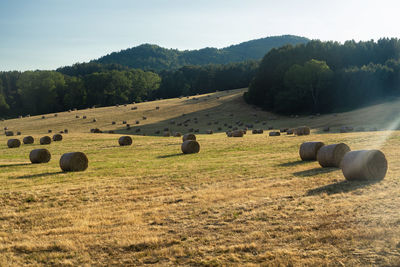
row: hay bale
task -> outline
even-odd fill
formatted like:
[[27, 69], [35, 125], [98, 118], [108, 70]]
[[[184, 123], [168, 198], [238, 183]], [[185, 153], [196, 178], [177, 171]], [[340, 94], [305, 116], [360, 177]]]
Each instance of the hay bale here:
[[187, 140], [183, 142], [181, 146], [181, 149], [184, 154], [188, 154], [197, 153], [200, 151], [200, 146], [198, 142], [194, 140]]
[[287, 135], [292, 135], [294, 133], [294, 129], [288, 129], [286, 132]]
[[50, 129], [49, 128], [48, 133], [52, 133], [52, 130]]
[[156, 106], [156, 110], [159, 110], [161, 108], [158, 106]]
[[19, 131], [18, 130], [16, 134], [17, 136], [22, 134], [21, 133], [20, 131]]
[[123, 121], [122, 124], [127, 124], [127, 122], [125, 121]]
[[226, 131], [227, 138], [228, 137], [232, 137], [232, 132], [230, 131]]
[[68, 129], [64, 129], [64, 133], [68, 133]]
[[51, 156], [50, 152], [46, 149], [35, 149], [31, 151], [29, 155], [29, 160], [30, 158], [31, 163], [35, 164], [42, 163], [46, 163], [50, 161], [51, 157]]
[[306, 126], [303, 126], [296, 128], [294, 132], [295, 134], [299, 136], [304, 135], [309, 135], [310, 133], [310, 128]]
[[21, 144], [20, 140], [18, 139], [9, 139], [7, 142], [7, 146], [10, 148], [16, 148], [20, 146]]
[[121, 136], [118, 141], [119, 145], [122, 146], [130, 146], [132, 143], [132, 138], [129, 136]]
[[44, 119], [47, 117], [43, 116], [40, 118]]
[[93, 122], [97, 122], [97, 119], [95, 118], [91, 121]]
[[243, 137], [244, 133], [242, 130], [236, 130], [232, 131], [232, 137]]
[[259, 129], [257, 130], [258, 134], [263, 134], [263, 129]]
[[139, 124], [140, 122], [138, 120], [134, 123]]
[[301, 144], [299, 151], [300, 158], [304, 161], [315, 161], [317, 158], [317, 154], [320, 148], [324, 146], [325, 144], [322, 142], [305, 142]]
[[115, 125], [117, 123], [114, 121], [112, 121], [112, 125]]
[[280, 136], [280, 132], [278, 131], [271, 131], [273, 132], [269, 132], [269, 136]]
[[330, 127], [324, 127], [323, 130], [323, 132], [329, 132], [330, 131]]
[[213, 134], [213, 130], [207, 130], [206, 133], [209, 134]]
[[8, 127], [4, 127], [4, 130], [7, 131], [8, 129]]
[[27, 136], [23, 138], [23, 143], [26, 144], [33, 144], [34, 142], [34, 138], [31, 136]]
[[80, 116], [78, 115], [74, 116], [77, 118], [80, 118]]
[[5, 131], [5, 135], [8, 136], [14, 136], [14, 132], [12, 131]]
[[185, 133], [187, 134], [183, 135], [183, 139], [182, 137], [183, 142], [187, 141], [188, 140], [196, 140], [196, 136], [194, 134], [190, 133]]
[[366, 181], [381, 180], [385, 177], [387, 170], [388, 166], [387, 161], [384, 154], [378, 150], [360, 150], [356, 151], [351, 151], [345, 154], [341, 166], [344, 177], [349, 181], [353, 181], [357, 180]]
[[175, 132], [173, 136], [176, 137], [180, 137], [183, 135], [179, 132]]
[[147, 117], [145, 116], [142, 117], [143, 120], [147, 120]]
[[40, 145], [44, 145], [52, 143], [51, 142], [51, 138], [48, 136], [43, 136], [45, 137], [41, 137], [40, 140]]
[[171, 135], [170, 131], [164, 131], [163, 136], [166, 137], [170, 137]]
[[58, 117], [58, 114], [54, 114], [54, 117]]
[[199, 133], [200, 129], [195, 129], [194, 131], [195, 133]]
[[88, 165], [88, 159], [86, 155], [84, 153], [80, 152], [69, 152], [71, 153], [66, 153], [62, 155], [59, 162], [60, 168], [64, 171], [83, 171], [87, 169]]
[[317, 154], [317, 159], [319, 163], [322, 167], [340, 167], [341, 162], [345, 154], [350, 151], [350, 147], [343, 143], [339, 143], [337, 144], [333, 144], [324, 146], [320, 148]]
[[282, 133], [286, 132], [290, 129], [286, 128], [281, 128], [280, 131]]
[[114, 130], [109, 130], [108, 133], [110, 134], [114, 134], [115, 133]]
[[257, 129], [253, 129], [252, 132], [252, 134], [258, 134], [258, 133]]
[[61, 134], [57, 134], [53, 135], [53, 141], [62, 141], [63, 137]]
[[160, 130], [157, 130], [156, 129], [155, 134], [160, 134]]
[[84, 115], [82, 118], [85, 119], [88, 117]]
[[93, 128], [93, 133], [102, 133], [102, 131], [100, 129], [96, 128], [94, 130]]

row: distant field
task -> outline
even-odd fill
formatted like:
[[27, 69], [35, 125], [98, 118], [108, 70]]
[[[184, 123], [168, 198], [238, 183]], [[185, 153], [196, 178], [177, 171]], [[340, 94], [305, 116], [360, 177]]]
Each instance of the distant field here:
[[[59, 113], [56, 117], [49, 113], [44, 120], [39, 116], [1, 122], [0, 126], [22, 132], [20, 139], [29, 134], [35, 137], [35, 144], [9, 150], [6, 145], [8, 137], [0, 135], [0, 266], [43, 265], [141, 265], [145, 264], [209, 266], [232, 265], [300, 266], [309, 265], [344, 266], [395, 266], [400, 264], [400, 150], [400, 133], [396, 131], [337, 133], [340, 126], [349, 125], [358, 128], [397, 129], [398, 102], [392, 102], [346, 113], [311, 118], [302, 116], [298, 118], [283, 117], [255, 109], [242, 102], [242, 89], [193, 97], [158, 101], [124, 106]], [[353, 150], [374, 148], [381, 149], [388, 159], [389, 169], [385, 179], [380, 183], [346, 182], [340, 170], [335, 168], [320, 168], [317, 162], [300, 162], [298, 154], [299, 145], [305, 141], [322, 141], [328, 144], [345, 141]], [[250, 130], [243, 138], [229, 138], [222, 132], [228, 129], [223, 124], [234, 125], [239, 120], [256, 128], [275, 128], [308, 125], [313, 128], [311, 135], [300, 137], [289, 136], [269, 137], [267, 132], [261, 135], [252, 135]], [[181, 138], [156, 136], [154, 132], [166, 128], [184, 133], [189, 127], [201, 130], [197, 137], [201, 147], [199, 154], [183, 155], [180, 150]], [[58, 163], [61, 154], [71, 151], [82, 151], [89, 157], [89, 168], [85, 172], [61, 173]], [[119, 147], [117, 141], [120, 134], [91, 134], [89, 129], [96, 128], [134, 134], [138, 126], [146, 136], [133, 136], [133, 146]], [[63, 141], [40, 147], [36, 141], [50, 129], [56, 132], [66, 128], [70, 129]], [[45, 147], [53, 154], [49, 164], [31, 165], [28, 156], [31, 149]], [[323, 126], [332, 126], [334, 133], [320, 133]], [[191, 117], [188, 128], [175, 125]], [[222, 128], [219, 134], [205, 135], [207, 128], [218, 132], [218, 127]], [[124, 119], [133, 126], [130, 131], [121, 123]], [[194, 116], [198, 118], [198, 124], [193, 123]]]

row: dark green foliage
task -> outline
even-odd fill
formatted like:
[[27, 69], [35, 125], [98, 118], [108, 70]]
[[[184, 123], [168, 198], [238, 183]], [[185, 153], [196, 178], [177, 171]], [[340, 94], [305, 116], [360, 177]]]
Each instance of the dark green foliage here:
[[295, 46], [288, 45], [277, 49], [273, 49], [263, 58], [256, 76], [252, 81], [248, 93], [244, 96], [247, 102], [261, 106], [265, 109], [284, 113], [301, 112], [328, 112], [335, 109], [352, 108], [368, 103], [381, 97], [400, 93], [400, 71], [399, 67], [400, 45], [400, 39], [381, 39], [377, 41], [360, 42], [348, 41], [344, 43], [313, 41]]
[[166, 49], [156, 45], [146, 44], [109, 54], [98, 59], [97, 62], [106, 64], [113, 63], [135, 68], [158, 71], [167, 70], [175, 70], [184, 66], [191, 65], [225, 64], [235, 62], [240, 62], [253, 59], [258, 60], [262, 58], [267, 52], [273, 48], [279, 47], [288, 44], [294, 45], [309, 42], [307, 38], [289, 35], [269, 37], [250, 41], [220, 49], [212, 48], [206, 48], [198, 50], [188, 51], [181, 51], [174, 49]]

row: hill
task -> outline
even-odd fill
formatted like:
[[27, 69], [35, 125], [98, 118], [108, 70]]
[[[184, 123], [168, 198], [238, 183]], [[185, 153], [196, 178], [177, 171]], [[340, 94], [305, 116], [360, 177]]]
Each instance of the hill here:
[[[400, 156], [397, 148], [400, 144], [400, 131], [385, 131], [338, 133], [339, 126], [398, 128], [399, 99], [349, 112], [312, 117], [286, 117], [259, 110], [243, 102], [242, 95], [246, 88], [202, 95], [134, 104], [88, 109], [52, 114], [1, 121], [0, 126], [22, 132], [22, 136], [33, 135], [36, 143], [11, 149], [6, 146], [8, 137], [0, 135], [0, 236], [3, 241], [0, 245], [0, 266], [21, 266], [143, 265], [171, 266], [182, 265], [204, 266], [247, 265], [296, 266], [344, 265], [353, 266], [397, 266], [399, 262], [400, 231], [399, 194]], [[382, 149], [389, 163], [389, 171], [382, 182], [348, 182], [344, 180], [341, 170], [336, 168], [321, 168], [317, 162], [299, 160], [298, 148], [304, 141], [322, 141], [328, 144], [344, 142], [354, 149]], [[283, 135], [276, 137], [248, 132], [243, 138], [229, 138], [218, 130], [224, 131], [231, 125], [236, 127], [238, 121], [263, 129], [309, 125], [313, 128], [310, 136], [297, 136]], [[185, 133], [190, 127], [201, 129], [196, 138], [201, 147], [200, 153], [184, 155], [180, 152], [181, 138], [153, 136], [158, 129], [163, 132], [165, 127]], [[83, 151], [89, 159], [89, 168], [83, 172], [60, 172], [59, 161], [62, 154], [73, 151]], [[31, 149], [46, 148], [51, 152], [51, 161], [45, 164], [30, 164], [28, 157]], [[53, 142], [49, 145], [38, 145], [38, 137], [66, 129], [70, 129], [61, 142]], [[119, 147], [117, 140], [123, 134], [132, 134], [133, 146]], [[89, 129], [95, 127], [105, 130], [114, 130], [117, 134], [90, 134]], [[320, 127], [332, 126], [332, 133], [321, 133]], [[216, 130], [216, 134], [203, 134], [208, 129]], [[123, 120], [131, 124], [133, 129], [128, 130]], [[188, 122], [188, 127], [177, 126], [184, 121]]]
[[95, 62], [110, 64], [111, 63], [146, 70], [152, 70], [156, 71], [177, 69], [186, 65], [227, 64], [225, 63], [239, 62], [254, 59], [259, 60], [268, 52], [272, 49], [288, 44], [294, 45], [308, 42], [309, 39], [302, 37], [290, 35], [283, 35], [263, 38], [245, 42], [220, 49], [214, 48], [205, 48], [198, 50], [191, 50], [181, 51], [174, 49], [167, 49], [156, 45], [146, 44], [112, 53], [95, 60]]

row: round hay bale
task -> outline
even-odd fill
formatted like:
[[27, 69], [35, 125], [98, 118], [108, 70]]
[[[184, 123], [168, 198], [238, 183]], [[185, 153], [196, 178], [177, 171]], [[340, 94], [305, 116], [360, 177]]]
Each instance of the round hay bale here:
[[6, 131], [5, 134], [7, 136], [14, 136], [14, 132], [12, 131]]
[[100, 129], [96, 128], [94, 130], [93, 128], [93, 133], [102, 133], [102, 131]]
[[69, 171], [83, 171], [87, 169], [88, 165], [88, 159], [86, 155], [84, 153], [80, 152], [69, 152], [71, 153], [66, 153], [61, 156], [59, 163], [61, 169], [66, 172]]
[[112, 121], [112, 125], [115, 125], [117, 123], [114, 121]]
[[280, 132], [276, 131], [271, 131], [273, 132], [269, 132], [269, 136], [280, 136]]
[[31, 136], [27, 136], [23, 138], [23, 143], [26, 144], [33, 144], [34, 142], [34, 138]]
[[51, 156], [50, 152], [46, 149], [35, 149], [30, 152], [29, 157], [30, 161], [35, 164], [38, 163], [46, 163], [50, 161], [51, 157]]
[[304, 135], [309, 135], [310, 133], [310, 128], [306, 126], [303, 126], [296, 128], [294, 132], [295, 134], [299, 136]]
[[145, 116], [142, 117], [143, 120], [147, 120], [147, 117]]
[[385, 177], [387, 170], [388, 166], [387, 161], [385, 155], [381, 151], [377, 150], [359, 150], [357, 151], [351, 151], [345, 154], [341, 166], [344, 177], [349, 181], [357, 181], [355, 180], [366, 181], [381, 180]]
[[292, 129], [288, 129], [286, 132], [287, 135], [292, 135], [294, 132], [294, 130]]
[[10, 148], [16, 148], [20, 146], [21, 144], [20, 140], [18, 139], [9, 139], [7, 142], [7, 146]]
[[195, 129], [194, 131], [195, 133], [199, 133], [200, 129]]
[[170, 137], [171, 135], [170, 131], [165, 131], [163, 134], [164, 137]]
[[58, 117], [58, 114], [54, 114], [54, 117]]
[[232, 137], [243, 137], [244, 134], [242, 130], [236, 130], [232, 132]]
[[8, 127], [4, 127], [5, 132], [7, 129], [8, 131]]
[[174, 137], [180, 137], [183, 135], [179, 132], [175, 132], [174, 135]]
[[330, 127], [324, 127], [323, 130], [323, 132], [329, 132], [330, 131]]
[[206, 133], [209, 134], [213, 134], [213, 130], [207, 130]]
[[231, 131], [227, 131], [226, 133], [227, 137], [232, 137], [232, 132]]
[[121, 136], [118, 141], [120, 146], [128, 146], [132, 144], [132, 138], [129, 136]]
[[53, 141], [62, 141], [63, 137], [61, 134], [57, 134], [53, 135]]
[[64, 133], [68, 133], [68, 129], [64, 129]]
[[155, 134], [160, 134], [160, 130], [157, 130], [156, 129]]
[[200, 146], [198, 142], [194, 140], [187, 140], [183, 142], [181, 146], [181, 149], [184, 154], [198, 153], [200, 150]]
[[80, 118], [80, 116], [78, 115], [74, 116], [77, 118]]
[[16, 135], [21, 135], [21, 132], [19, 131], [17, 131]]
[[127, 124], [127, 122], [125, 121], [123, 121], [122, 124]]
[[253, 129], [252, 132], [252, 134], [258, 134], [258, 130], [257, 129]]
[[338, 143], [340, 144], [336, 144], [326, 145], [320, 148], [317, 154], [317, 159], [319, 163], [322, 167], [340, 167], [341, 162], [345, 154], [350, 151], [350, 147], [343, 143]]
[[52, 133], [52, 130], [50, 129], [49, 128], [48, 133]]
[[325, 144], [322, 142], [304, 142], [306, 143], [302, 143], [299, 150], [300, 158], [304, 161], [315, 161], [317, 158], [317, 154], [320, 148], [324, 146]]
[[196, 136], [194, 134], [190, 133], [185, 133], [187, 134], [183, 135], [183, 139], [182, 137], [183, 142], [187, 141], [188, 140], [196, 140]]
[[85, 119], [88, 117], [84, 115], [82, 118]]
[[140, 122], [138, 120], [134, 123], [139, 124]]
[[97, 122], [97, 119], [95, 118], [91, 121], [93, 122]]
[[43, 136], [45, 137], [41, 137], [40, 140], [40, 145], [44, 145], [52, 143], [51, 142], [51, 138], [48, 136]]
[[43, 116], [40, 118], [44, 119], [47, 117]]
[[281, 128], [280, 131], [282, 133], [286, 132], [290, 129], [286, 128]]
[[156, 106], [156, 110], [159, 110], [161, 108], [158, 106]]

